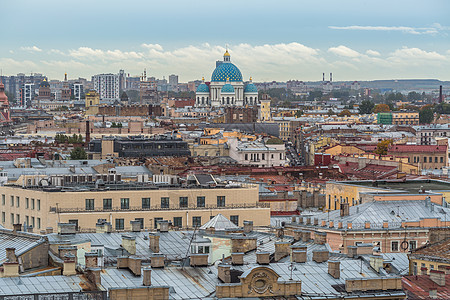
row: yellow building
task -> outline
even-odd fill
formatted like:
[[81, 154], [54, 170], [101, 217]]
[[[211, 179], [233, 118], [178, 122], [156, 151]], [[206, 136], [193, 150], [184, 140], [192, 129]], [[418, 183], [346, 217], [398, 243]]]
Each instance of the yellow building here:
[[105, 220], [110, 222], [116, 230], [127, 230], [131, 220], [140, 220], [142, 228], [153, 229], [158, 220], [169, 220], [175, 227], [184, 228], [190, 228], [206, 223], [211, 217], [220, 213], [232, 221], [242, 226], [243, 219], [253, 221], [256, 226], [266, 226], [270, 224], [270, 209], [268, 205], [259, 203], [258, 185], [244, 185], [229, 187], [208, 183], [206, 188], [199, 184], [192, 184], [188, 186], [181, 186], [167, 187], [160, 185], [117, 184], [109, 186], [80, 188], [72, 187], [62, 187], [54, 188], [44, 187], [0, 186], [0, 193], [2, 198], [1, 209], [1, 225], [7, 228], [13, 228], [14, 223], [24, 223], [31, 225], [39, 231], [48, 227], [56, 228], [57, 223], [75, 223], [79, 229], [86, 230], [93, 229], [99, 220]]
[[261, 99], [260, 101], [261, 105], [260, 106], [259, 117], [259, 121], [262, 122], [268, 122], [272, 121], [271, 110], [271, 100], [269, 99]]
[[396, 112], [392, 112], [392, 124], [395, 125], [419, 125], [419, 112], [417, 112], [411, 111], [413, 112], [405, 111], [400, 111]]
[[426, 245], [423, 247], [414, 250], [408, 255], [409, 263], [409, 274], [414, 275], [429, 274], [431, 270], [441, 270], [446, 272], [446, 268], [450, 268], [450, 264], [448, 252], [448, 249], [450, 249], [450, 238], [436, 243]]
[[94, 115], [98, 113], [98, 107], [100, 103], [99, 95], [95, 90], [91, 90], [85, 94], [85, 106], [86, 114], [89, 115]]

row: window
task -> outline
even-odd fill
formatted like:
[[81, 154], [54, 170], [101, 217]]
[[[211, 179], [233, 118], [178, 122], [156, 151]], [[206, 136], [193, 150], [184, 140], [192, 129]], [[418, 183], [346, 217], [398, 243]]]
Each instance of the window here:
[[29, 216], [26, 216], [26, 225], [29, 226]]
[[245, 160], [248, 160], [248, 154], [245, 154]]
[[142, 209], [149, 209], [150, 207], [150, 198], [142, 198]]
[[198, 196], [197, 199], [197, 207], [205, 207], [205, 197], [203, 196]]
[[37, 200], [37, 210], [40, 211], [41, 207], [41, 202], [38, 198]]
[[435, 163], [438, 163], [438, 157], [435, 157]]
[[225, 205], [225, 196], [217, 196], [217, 206], [220, 207], [224, 207]]
[[16, 196], [16, 207], [20, 207], [20, 197], [18, 196]]
[[155, 219], [154, 217], [154, 227], [156, 230], [158, 223], [158, 222], [163, 220], [164, 219], [160, 217], [156, 217]]
[[144, 218], [135, 218], [136, 221], [139, 221], [140, 225], [140, 229], [143, 229], [144, 227]]
[[416, 275], [417, 275], [417, 264], [415, 261], [413, 264], [413, 274]]
[[195, 227], [200, 227], [201, 225], [201, 217], [199, 216], [194, 216], [192, 219], [192, 226]]
[[230, 220], [233, 224], [234, 223], [237, 227], [239, 223], [239, 216], [237, 215], [232, 215], [230, 216]]
[[430, 264], [430, 270], [434, 270], [434, 265]]
[[31, 201], [31, 209], [34, 210], [35, 208], [35, 199], [32, 198]]
[[161, 197], [161, 208], [169, 208], [169, 197]]
[[108, 210], [112, 209], [112, 199], [103, 199], [103, 208], [104, 210]]
[[[31, 225], [34, 229], [35, 225], [35, 217], [31, 217]], [[70, 219], [69, 222], [70, 224]]]
[[398, 251], [399, 249], [399, 242], [397, 241], [392, 241], [391, 244], [391, 251], [394, 252]]
[[4, 212], [2, 212], [2, 223], [5, 223], [6, 221], [6, 213]]
[[115, 229], [118, 230], [124, 230], [124, 219], [120, 218], [121, 219], [115, 219]]
[[129, 209], [129, 198], [121, 198], [121, 209]]
[[262, 153], [262, 160], [265, 160], [265, 155], [266, 154]]
[[14, 196], [10, 196], [11, 202], [11, 206], [14, 206]]
[[4, 207], [6, 200], [5, 201], [6, 197], [3, 193], [2, 195], [2, 204]]
[[12, 213], [10, 214], [11, 220], [11, 224], [14, 224], [14, 214]]
[[85, 199], [85, 202], [86, 210], [94, 210], [94, 199]]
[[40, 229], [41, 227], [41, 220], [38, 216], [37, 221], [37, 228]]
[[429, 157], [429, 162], [432, 163], [433, 161], [432, 162], [432, 157]]
[[416, 249], [417, 245], [417, 242], [415, 241], [410, 241], [409, 244], [409, 249], [410, 251]]
[[173, 225], [176, 227], [177, 227], [181, 228], [182, 226], [182, 217], [174, 217], [173, 221]]
[[443, 157], [440, 157], [440, 163], [443, 163]]
[[27, 210], [29, 207], [29, 198], [25, 198], [25, 204]]
[[16, 223], [19, 224], [20, 224], [20, 215], [18, 214], [16, 214]]
[[424, 163], [428, 162], [427, 161], [427, 157], [424, 157]]
[[187, 208], [188, 206], [188, 197], [179, 197], [179, 204], [180, 208]]

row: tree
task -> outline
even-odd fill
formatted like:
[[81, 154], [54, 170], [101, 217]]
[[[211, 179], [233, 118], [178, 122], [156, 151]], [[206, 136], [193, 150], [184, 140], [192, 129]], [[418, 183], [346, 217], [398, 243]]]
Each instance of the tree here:
[[372, 101], [368, 100], [364, 100], [359, 106], [359, 110], [361, 114], [368, 114], [372, 113], [373, 110], [375, 105]]
[[434, 113], [432, 108], [428, 106], [429, 107], [425, 106], [419, 112], [419, 123], [422, 124], [429, 124], [433, 122], [434, 118]]
[[377, 149], [373, 152], [380, 155], [386, 155], [388, 150], [389, 146], [393, 144], [393, 140], [391, 139], [387, 139], [380, 141], [377, 145]]
[[73, 149], [70, 154], [70, 159], [72, 160], [76, 160], [87, 159], [87, 154], [83, 147], [77, 147]]
[[407, 98], [410, 101], [420, 100], [422, 99], [422, 95], [414, 91], [408, 93]]
[[341, 111], [338, 115], [338, 116], [342, 117], [346, 116], [348, 117], [352, 115], [350, 111], [347, 109], [345, 109]]
[[388, 104], [380, 104], [376, 105], [373, 111], [375, 112], [373, 113], [385, 112], [389, 112], [390, 110], [390, 108]]
[[299, 118], [300, 117], [303, 115], [303, 110], [297, 110], [295, 114], [295, 117]]

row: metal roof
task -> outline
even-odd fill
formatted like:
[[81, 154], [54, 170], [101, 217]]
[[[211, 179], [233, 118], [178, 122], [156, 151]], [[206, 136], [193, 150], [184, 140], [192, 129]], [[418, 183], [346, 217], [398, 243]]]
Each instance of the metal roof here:
[[15, 248], [16, 255], [19, 255], [33, 248], [38, 245], [42, 244], [47, 239], [44, 237], [36, 234], [21, 232], [17, 234], [13, 234], [12, 230], [6, 229], [0, 229], [0, 264], [6, 261], [6, 253], [5, 248]]

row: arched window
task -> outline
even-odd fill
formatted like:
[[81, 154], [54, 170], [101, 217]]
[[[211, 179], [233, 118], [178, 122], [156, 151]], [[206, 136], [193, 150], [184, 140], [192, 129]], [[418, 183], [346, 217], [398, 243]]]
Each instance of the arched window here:
[[225, 104], [225, 100], [223, 96], [222, 99], [222, 104]]
[[204, 99], [205, 101], [205, 97], [202, 97], [202, 102], [200, 103], [205, 104]]
[[227, 97], [227, 102], [228, 106], [230, 103], [230, 99], [231, 98]]

